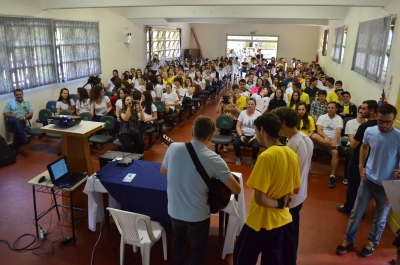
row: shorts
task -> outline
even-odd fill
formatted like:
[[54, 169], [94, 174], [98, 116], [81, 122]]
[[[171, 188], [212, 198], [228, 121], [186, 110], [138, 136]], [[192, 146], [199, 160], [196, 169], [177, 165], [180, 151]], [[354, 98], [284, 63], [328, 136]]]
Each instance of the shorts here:
[[324, 147], [319, 145], [315, 143], [314, 144], [314, 148], [319, 151], [327, 152], [328, 153], [331, 155], [332, 153], [332, 148]]
[[181, 105], [177, 105], [176, 108], [177, 110], [181, 110], [182, 108], [182, 106]]
[[171, 108], [170, 107], [168, 113], [164, 113], [166, 114], [170, 114], [174, 113], [174, 110]]

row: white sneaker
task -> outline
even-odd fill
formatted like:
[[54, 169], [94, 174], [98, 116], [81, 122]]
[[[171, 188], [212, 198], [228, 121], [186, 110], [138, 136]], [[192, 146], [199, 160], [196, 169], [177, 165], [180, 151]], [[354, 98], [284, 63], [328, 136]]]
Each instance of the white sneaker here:
[[240, 166], [241, 164], [242, 159], [241, 158], [237, 158], [236, 162], [236, 166]]

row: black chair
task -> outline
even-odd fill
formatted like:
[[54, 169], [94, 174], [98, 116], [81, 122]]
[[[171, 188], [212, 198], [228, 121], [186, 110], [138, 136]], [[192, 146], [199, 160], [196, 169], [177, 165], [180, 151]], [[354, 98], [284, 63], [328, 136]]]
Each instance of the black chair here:
[[148, 136], [149, 142], [148, 140], [148, 144], [145, 148], [145, 150], [147, 150], [153, 146], [154, 145], [153, 138], [152, 139], [153, 134], [156, 130], [153, 126], [143, 132]]
[[[219, 145], [226, 145], [232, 142], [232, 136], [230, 135], [215, 135], [211, 137], [211, 142], [215, 144], [215, 152], [220, 155], [219, 149]], [[231, 130], [233, 126], [233, 121], [232, 117], [224, 115], [220, 115], [217, 119], [216, 121], [216, 125], [217, 129]]]
[[52, 100], [51, 100], [47, 102], [46, 105], [46, 109], [50, 110], [52, 114], [55, 114], [56, 112], [56, 101]]
[[[40, 122], [41, 123], [44, 125], [48, 124], [48, 118], [52, 117], [51, 116], [51, 112], [47, 109], [41, 109], [39, 112], [38, 119]], [[42, 132], [41, 133], [40, 127], [34, 127], [36, 128], [32, 128], [26, 131], [27, 134], [31, 136], [36, 136], [40, 138], [44, 137], [47, 134]]]
[[[96, 144], [104, 144], [112, 140], [113, 138], [113, 136], [107, 135], [103, 135], [99, 134], [101, 135], [94, 135], [89, 138], [88, 141], [93, 143]], [[115, 125], [115, 121], [114, 117], [110, 116], [103, 116], [100, 120], [100, 122], [104, 122], [105, 123], [105, 127], [101, 130], [104, 131], [111, 131], [114, 129]]]
[[74, 114], [69, 110], [61, 110], [59, 114], [60, 115], [68, 115], [72, 116]]
[[172, 131], [175, 126], [174, 118], [175, 118], [177, 114], [174, 112], [170, 114], [165, 114], [166, 108], [166, 106], [164, 102], [162, 101], [156, 101], [154, 103], [157, 108], [158, 115], [160, 115], [164, 121], [164, 124], [166, 124], [165, 121], [168, 120], [170, 121], [170, 131]]
[[89, 112], [83, 112], [85, 113], [80, 113], [79, 115], [81, 118], [81, 120], [90, 121], [94, 120], [93, 119], [93, 117], [91, 113]]

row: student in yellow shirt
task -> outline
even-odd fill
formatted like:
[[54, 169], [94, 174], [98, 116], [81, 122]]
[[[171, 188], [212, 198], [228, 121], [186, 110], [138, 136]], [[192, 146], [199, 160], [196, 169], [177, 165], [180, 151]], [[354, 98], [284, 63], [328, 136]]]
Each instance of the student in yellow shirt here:
[[288, 103], [287, 102], [287, 106], [295, 110], [296, 110], [297, 106], [301, 101], [300, 100], [300, 92], [296, 90], [292, 92], [292, 94]]
[[307, 106], [311, 105], [310, 104], [310, 99], [308, 94], [303, 92], [303, 90], [301, 88], [301, 83], [293, 83], [293, 89], [294, 91], [298, 91], [300, 96], [300, 101], [306, 103]]
[[234, 91], [234, 95], [236, 98], [236, 103], [239, 107], [240, 110], [242, 110], [247, 107], [247, 101], [246, 97], [242, 96], [240, 93], [239, 85], [237, 84], [233, 84], [232, 87], [233, 93]]
[[301, 185], [299, 159], [296, 153], [288, 147], [282, 145], [278, 139], [281, 126], [281, 122], [275, 113], [268, 112], [257, 118], [254, 122], [256, 129], [256, 138], [260, 145], [268, 147], [258, 158], [255, 166], [246, 184], [248, 186], [254, 190], [252, 196], [249, 214], [245, 224], [242, 229], [234, 249], [234, 265], [241, 265], [256, 264], [259, 254], [262, 253], [261, 260], [261, 264], [281, 264], [282, 260], [282, 256], [281, 251], [285, 225], [289, 224], [293, 220], [288, 208], [291, 194], [297, 193]]
[[309, 137], [311, 137], [314, 133], [316, 129], [315, 124], [313, 117], [308, 114], [307, 106], [304, 102], [300, 102], [297, 106], [297, 111], [299, 115], [299, 124], [297, 128], [299, 131], [303, 133]]

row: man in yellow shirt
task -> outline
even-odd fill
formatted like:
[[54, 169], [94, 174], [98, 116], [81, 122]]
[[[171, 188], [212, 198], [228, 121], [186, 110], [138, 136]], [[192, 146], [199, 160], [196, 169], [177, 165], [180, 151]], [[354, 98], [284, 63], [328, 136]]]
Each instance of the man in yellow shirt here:
[[[293, 84], [293, 89], [299, 92], [300, 96], [300, 101], [304, 102], [308, 107], [310, 104], [310, 99], [308, 94], [303, 92], [303, 90], [301, 88], [301, 83], [293, 83], [292, 86]], [[289, 100], [290, 102], [290, 97]]]
[[[337, 81], [336, 82], [334, 88], [335, 89], [329, 92], [328, 91], [327, 99], [326, 97], [327, 102], [332, 102], [332, 101], [340, 104], [342, 101], [342, 94], [344, 90], [343, 90], [342, 86], [342, 82], [339, 80]], [[330, 86], [331, 85], [333, 88], [333, 82], [332, 84], [328, 82]]]
[[256, 128], [256, 136], [259, 144], [268, 147], [258, 158], [255, 166], [246, 184], [254, 190], [252, 197], [249, 214], [245, 224], [242, 229], [234, 249], [234, 265], [241, 265], [256, 264], [259, 254], [262, 253], [261, 264], [281, 265], [282, 259], [281, 251], [284, 232], [284, 227], [292, 221], [292, 217], [287, 207], [290, 205], [291, 195], [298, 192], [301, 185], [299, 159], [296, 153], [288, 147], [282, 145], [278, 139], [281, 126], [281, 122], [275, 113], [265, 113], [254, 121]]
[[242, 96], [240, 93], [239, 85], [235, 84], [233, 86], [232, 84], [232, 89], [236, 98], [236, 102], [238, 105], [240, 110], [242, 110], [247, 107], [247, 101], [246, 97]]

